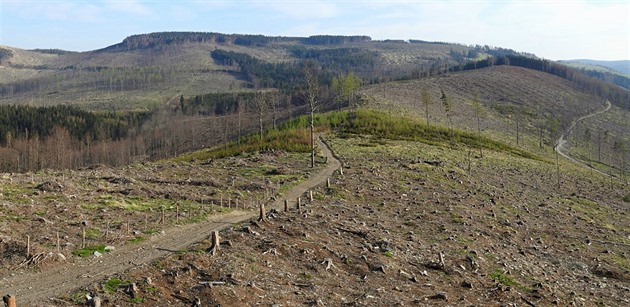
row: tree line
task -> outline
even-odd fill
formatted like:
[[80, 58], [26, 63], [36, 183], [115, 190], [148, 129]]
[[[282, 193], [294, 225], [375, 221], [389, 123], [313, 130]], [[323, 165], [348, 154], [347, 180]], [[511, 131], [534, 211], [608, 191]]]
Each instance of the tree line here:
[[295, 42], [310, 45], [335, 45], [360, 42], [368, 42], [372, 39], [368, 36], [317, 35], [306, 37], [290, 37], [238, 34], [226, 34], [211, 32], [156, 32], [154, 33], [133, 35], [126, 38], [120, 43], [98, 50], [98, 52], [115, 52], [154, 48], [163, 45], [169, 45], [189, 43], [208, 43], [231, 44], [245, 46], [267, 46], [273, 43], [284, 42]]

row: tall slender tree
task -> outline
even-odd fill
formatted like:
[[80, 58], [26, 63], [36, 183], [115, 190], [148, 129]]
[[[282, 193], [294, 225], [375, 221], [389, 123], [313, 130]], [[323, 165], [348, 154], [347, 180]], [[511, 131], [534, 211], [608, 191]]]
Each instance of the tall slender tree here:
[[319, 89], [319, 85], [317, 73], [317, 69], [312, 61], [307, 61], [304, 66], [305, 84], [305, 92], [306, 98], [309, 108], [310, 136], [311, 158], [311, 168], [315, 167], [315, 146], [314, 123], [314, 115], [318, 108], [318, 102], [317, 98]]
[[429, 105], [432, 103], [430, 94], [428, 89], [426, 85], [422, 87], [421, 98], [424, 108], [426, 120], [427, 128], [430, 124], [429, 119]]
[[[474, 97], [473, 98], [473, 107], [474, 107], [477, 126], [478, 137], [481, 138], [481, 127], [480, 120], [483, 113], [483, 111], [478, 93], [475, 93]], [[479, 148], [480, 158], [483, 158], [482, 142], [479, 139]]]

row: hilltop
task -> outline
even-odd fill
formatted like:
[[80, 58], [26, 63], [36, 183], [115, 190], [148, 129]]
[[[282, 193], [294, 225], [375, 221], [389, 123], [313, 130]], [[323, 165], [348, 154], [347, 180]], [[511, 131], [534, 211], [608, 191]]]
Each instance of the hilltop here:
[[573, 60], [560, 61], [572, 65], [580, 66], [581, 63], [583, 67], [593, 69], [604, 69], [610, 72], [611, 70], [619, 74], [619, 73], [627, 76], [630, 75], [630, 60], [606, 61], [587, 59], [577, 59]]

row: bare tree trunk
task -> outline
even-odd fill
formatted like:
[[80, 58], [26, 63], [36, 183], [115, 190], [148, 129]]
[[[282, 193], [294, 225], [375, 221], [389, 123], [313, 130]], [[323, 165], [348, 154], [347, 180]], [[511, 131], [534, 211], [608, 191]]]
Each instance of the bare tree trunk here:
[[317, 108], [317, 95], [319, 84], [315, 72], [315, 68], [313, 63], [309, 61], [306, 63], [305, 70], [306, 88], [306, 92], [307, 100], [309, 104], [310, 114], [310, 128], [311, 162], [311, 168], [315, 167], [315, 152], [314, 119], [314, 115]]
[[311, 154], [311, 167], [312, 169], [315, 165], [315, 151], [314, 124], [314, 114], [313, 109], [311, 109], [310, 118], [310, 134]]

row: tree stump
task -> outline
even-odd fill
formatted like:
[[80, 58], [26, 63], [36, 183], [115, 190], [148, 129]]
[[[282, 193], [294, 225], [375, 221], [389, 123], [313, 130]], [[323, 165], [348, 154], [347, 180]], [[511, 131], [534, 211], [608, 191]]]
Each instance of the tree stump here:
[[265, 206], [264, 208], [264, 203], [261, 203], [260, 206], [260, 212], [258, 221], [260, 222], [264, 222], [267, 221], [266, 217]]
[[284, 201], [284, 212], [288, 212], [288, 201], [286, 198]]
[[215, 256], [220, 248], [220, 239], [218, 231], [214, 231], [212, 234], [212, 244], [210, 248], [209, 253], [213, 256]]
[[16, 297], [10, 294], [8, 294], [3, 297], [3, 302], [5, 303], [6, 307], [16, 307]]

